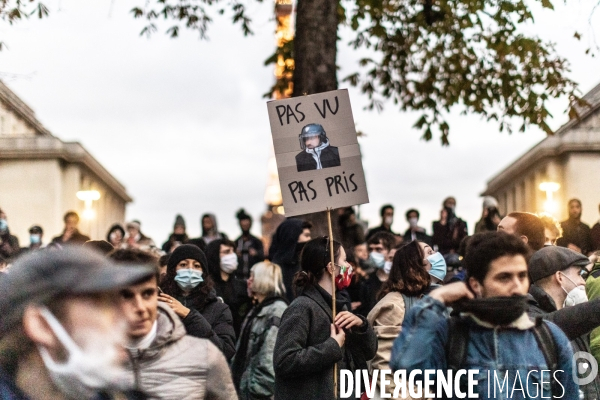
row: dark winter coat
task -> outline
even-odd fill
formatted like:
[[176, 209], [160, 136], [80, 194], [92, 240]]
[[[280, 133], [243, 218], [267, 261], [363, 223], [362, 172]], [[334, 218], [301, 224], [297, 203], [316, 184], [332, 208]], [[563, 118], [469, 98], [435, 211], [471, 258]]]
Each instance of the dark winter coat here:
[[[338, 372], [343, 369], [367, 369], [366, 362], [375, 356], [377, 348], [377, 338], [366, 318], [359, 316], [363, 321], [363, 325], [346, 332], [345, 345], [342, 349], [330, 335], [330, 326], [332, 322], [331, 297], [328, 293], [317, 285], [306, 287], [283, 313], [274, 351], [275, 385], [275, 399], [288, 400], [298, 399], [305, 400], [324, 400], [333, 398], [333, 365], [338, 362]], [[346, 306], [341, 302], [340, 312]]]
[[592, 228], [590, 232], [591, 239], [592, 243], [592, 251], [595, 251], [600, 250], [600, 222], [597, 222]]
[[67, 241], [63, 241], [63, 235], [64, 233], [60, 235], [55, 237], [52, 239], [52, 243], [57, 243], [61, 245], [72, 244], [82, 244], [90, 240], [90, 237], [86, 236], [87, 235], [82, 234], [76, 229], [74, 232]]
[[456, 218], [453, 224], [449, 222], [443, 224], [439, 221], [433, 222], [433, 236], [432, 240], [433, 244], [438, 246], [438, 250], [443, 256], [451, 252], [451, 251], [458, 252], [461, 241], [468, 235], [467, 223], [460, 218]]
[[[321, 151], [320, 155], [320, 159], [322, 168], [336, 167], [341, 165], [340, 160], [339, 151], [337, 147], [333, 146], [327, 146]], [[313, 156], [305, 151], [302, 151], [296, 155], [297, 172], [299, 172], [317, 169], [317, 163]]]
[[232, 316], [229, 307], [218, 299], [214, 290], [212, 290], [209, 295], [205, 303], [199, 292], [193, 293], [187, 296], [176, 296], [177, 300], [181, 302], [184, 306], [190, 309], [190, 312], [182, 321], [189, 335], [208, 339], [216, 345], [223, 353], [228, 361], [232, 358], [235, 352], [235, 335]]
[[578, 220], [573, 219], [569, 219], [560, 223], [563, 230], [563, 236], [557, 240], [557, 246], [566, 247], [570, 244], [573, 244], [580, 248], [582, 253], [585, 255], [592, 250], [591, 233], [590, 227], [586, 224]]
[[[431, 246], [433, 245], [433, 239], [431, 236], [427, 235], [425, 231], [424, 230], [422, 231], [415, 231], [416, 240], [422, 242], [423, 242]], [[412, 241], [413, 242], [411, 229], [407, 229], [403, 235], [403, 239], [404, 243], [408, 243]]]
[[384, 227], [386, 226], [381, 225], [380, 226], [373, 228], [369, 229], [369, 230], [366, 236], [366, 241], [368, 241], [371, 237], [380, 232], [385, 232], [395, 235], [395, 233], [389, 228]]
[[[529, 303], [529, 316], [534, 317], [541, 316], [543, 319], [546, 314], [557, 311], [556, 305], [553, 299], [541, 288], [535, 284], [530, 287], [530, 292], [531, 297]], [[584, 394], [584, 400], [596, 400], [600, 399], [600, 377], [597, 376], [591, 383], [584, 385], [580, 385], [580, 389]], [[589, 337], [589, 333], [571, 340], [571, 344], [573, 348], [574, 353], [582, 351], [583, 352], [591, 353]], [[585, 371], [585, 368], [577, 366], [579, 371]], [[583, 362], [583, 359], [578, 358], [577, 360], [578, 364]]]
[[271, 261], [281, 267], [283, 281], [286, 291], [286, 296], [290, 302], [294, 299], [292, 284], [295, 273], [299, 270], [299, 255], [301, 247], [298, 243], [298, 238], [302, 232], [303, 220], [293, 218], [286, 220], [279, 225], [273, 236], [271, 246], [269, 250], [269, 254]]
[[[250, 270], [253, 265], [264, 260], [264, 250], [262, 241], [258, 238], [252, 235], [245, 237], [242, 235], [235, 240], [236, 249], [235, 250], [238, 255], [238, 268], [234, 274], [240, 278], [248, 279], [250, 275]], [[253, 257], [249, 253], [249, 249], [254, 249], [256, 253]]]

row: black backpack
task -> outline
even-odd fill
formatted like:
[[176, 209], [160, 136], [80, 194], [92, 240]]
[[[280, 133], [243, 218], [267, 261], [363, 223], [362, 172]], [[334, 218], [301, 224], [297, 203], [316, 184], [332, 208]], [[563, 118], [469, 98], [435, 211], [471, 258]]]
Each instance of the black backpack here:
[[[454, 371], [458, 370], [466, 363], [468, 340], [469, 342], [469, 326], [465, 319], [457, 316], [452, 316], [449, 321], [449, 325], [448, 340], [446, 348], [446, 358], [448, 368]], [[547, 324], [543, 322], [542, 318], [538, 317], [532, 330], [539, 347], [543, 354], [550, 371], [550, 376], [554, 376], [554, 371], [558, 370], [558, 350], [553, 336]], [[551, 379], [551, 391], [553, 395], [560, 392], [556, 386], [557, 382]]]

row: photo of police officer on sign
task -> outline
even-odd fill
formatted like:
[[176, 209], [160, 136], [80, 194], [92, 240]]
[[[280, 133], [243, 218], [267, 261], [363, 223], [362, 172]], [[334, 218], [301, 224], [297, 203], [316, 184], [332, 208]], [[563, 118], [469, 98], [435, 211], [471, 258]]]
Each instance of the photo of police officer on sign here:
[[340, 158], [338, 148], [330, 145], [329, 140], [322, 125], [312, 123], [303, 127], [299, 136], [299, 140], [302, 151], [296, 155], [297, 172], [340, 166]]

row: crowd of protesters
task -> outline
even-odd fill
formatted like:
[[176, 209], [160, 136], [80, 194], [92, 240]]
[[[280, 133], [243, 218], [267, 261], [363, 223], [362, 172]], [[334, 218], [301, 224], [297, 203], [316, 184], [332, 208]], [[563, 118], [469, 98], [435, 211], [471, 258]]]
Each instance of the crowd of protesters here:
[[[312, 225], [300, 218], [288, 218], [278, 226], [267, 249], [251, 232], [253, 218], [242, 209], [236, 214], [241, 232], [236, 241], [219, 231], [215, 214], [201, 215], [202, 236], [194, 239], [187, 236], [185, 220], [178, 214], [168, 239], [160, 246], [143, 233], [140, 220], [111, 226], [104, 240], [92, 240], [78, 230], [79, 215], [71, 210], [64, 215], [64, 230], [44, 246], [42, 226], [31, 226], [29, 246], [23, 248], [10, 232], [7, 215], [0, 209], [0, 360], [0, 399], [331, 399], [342, 392], [333, 371], [368, 371], [351, 398], [428, 398], [441, 388], [419, 392], [407, 378], [412, 371], [439, 371], [478, 370], [476, 392], [480, 398], [490, 398], [489, 387], [507, 392], [498, 398], [527, 398], [600, 399], [600, 380], [590, 367], [600, 359], [600, 221], [591, 228], [581, 221], [582, 202], [574, 198], [568, 203], [569, 219], [560, 223], [551, 216], [517, 212], [501, 215], [495, 198], [484, 197], [482, 215], [470, 237], [466, 222], [456, 215], [456, 198], [447, 197], [430, 232], [419, 225], [419, 209], [410, 209], [404, 214], [410, 227], [403, 233], [392, 232], [394, 206], [381, 206], [381, 224], [365, 231], [352, 208], [339, 209], [336, 237], [311, 237]], [[407, 371], [400, 380], [378, 380], [378, 370]], [[573, 361], [573, 351], [589, 353], [591, 358]], [[465, 392], [468, 385], [466, 373], [456, 382]], [[400, 385], [409, 385], [409, 393], [397, 394]], [[496, 378], [513, 388], [497, 387]], [[514, 391], [518, 379], [522, 389]]]

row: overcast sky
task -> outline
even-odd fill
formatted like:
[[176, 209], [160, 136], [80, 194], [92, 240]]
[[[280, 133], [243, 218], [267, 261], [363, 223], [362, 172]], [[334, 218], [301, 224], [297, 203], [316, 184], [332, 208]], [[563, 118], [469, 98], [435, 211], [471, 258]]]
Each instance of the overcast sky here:
[[[0, 52], [0, 78], [35, 111], [39, 120], [56, 136], [66, 141], [78, 141], [124, 185], [135, 201], [127, 207], [127, 219], [141, 219], [142, 230], [159, 242], [165, 241], [178, 212], [184, 215], [191, 236], [199, 235], [199, 216], [206, 211], [216, 213], [221, 230], [237, 237], [236, 210], [242, 206], [258, 220], [265, 207], [263, 199], [267, 177], [267, 162], [272, 145], [266, 105], [262, 96], [273, 83], [272, 67], [262, 63], [274, 51], [274, 26], [272, 3], [247, 0], [256, 35], [246, 38], [227, 18], [217, 16], [209, 31], [210, 41], [199, 40], [197, 34], [185, 31], [179, 39], [170, 39], [161, 32], [149, 39], [138, 35], [143, 25], [131, 16], [130, 9], [144, 1], [102, 0], [45, 0], [52, 14], [45, 20], [32, 19], [12, 26], [0, 25], [0, 38], [9, 48]], [[420, 132], [412, 128], [417, 114], [400, 113], [390, 102], [381, 114], [362, 110], [367, 100], [351, 88], [350, 93], [356, 125], [368, 136], [359, 138], [371, 204], [361, 206], [361, 214], [373, 225], [379, 224], [378, 209], [383, 203], [394, 203], [398, 212], [392, 229], [402, 232], [408, 227], [402, 213], [411, 206], [421, 209], [421, 224], [431, 230], [431, 222], [438, 217], [442, 199], [451, 194], [457, 198], [457, 214], [467, 220], [471, 231], [481, 212], [481, 193], [490, 179], [545, 136], [533, 127], [524, 134], [499, 133], [497, 124], [487, 123], [476, 116], [451, 115], [451, 146], [442, 148], [437, 137], [430, 142], [421, 141]], [[592, 43], [590, 25], [600, 26], [598, 13], [589, 21], [593, 0], [555, 2], [556, 10], [536, 12], [536, 23], [525, 29], [555, 43], [558, 52], [570, 60], [572, 75], [584, 93], [600, 82], [600, 60], [583, 54]], [[346, 45], [352, 34], [342, 29], [338, 57], [340, 79], [356, 70], [358, 55]], [[552, 102], [553, 129], [566, 122], [566, 99]], [[575, 30], [585, 35], [580, 42], [572, 38]], [[252, 231], [261, 233], [258, 222]]]

